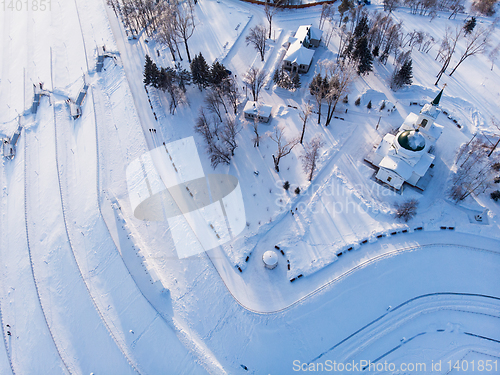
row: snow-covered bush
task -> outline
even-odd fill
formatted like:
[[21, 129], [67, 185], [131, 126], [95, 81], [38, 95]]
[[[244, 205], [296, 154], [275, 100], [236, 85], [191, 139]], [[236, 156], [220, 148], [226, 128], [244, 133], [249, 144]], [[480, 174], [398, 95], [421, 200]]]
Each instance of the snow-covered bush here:
[[416, 199], [410, 199], [400, 204], [398, 203], [395, 204], [396, 211], [395, 214], [395, 218], [399, 219], [405, 222], [407, 222], [415, 216], [417, 212], [418, 202]]
[[493, 200], [497, 202], [500, 198], [500, 190], [495, 190], [497, 191], [493, 191], [490, 195]]

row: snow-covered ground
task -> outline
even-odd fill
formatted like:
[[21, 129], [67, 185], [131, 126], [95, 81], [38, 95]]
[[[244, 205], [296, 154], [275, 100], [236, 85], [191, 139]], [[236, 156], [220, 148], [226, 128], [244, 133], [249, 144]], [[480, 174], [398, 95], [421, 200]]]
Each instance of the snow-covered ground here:
[[[51, 11], [1, 12], [0, 136], [11, 136], [20, 120], [23, 127], [15, 159], [1, 162], [0, 273], [0, 315], [4, 345], [0, 345], [0, 374], [98, 374], [293, 373], [293, 363], [387, 361], [395, 364], [423, 362], [429, 367], [441, 359], [444, 373], [449, 372], [447, 361], [499, 359], [500, 237], [499, 220], [500, 208], [485, 195], [460, 207], [447, 201], [444, 194], [456, 149], [479, 130], [493, 134], [489, 119], [497, 114], [500, 79], [485, 55], [470, 57], [452, 77], [442, 76], [447, 86], [440, 104], [450, 115], [436, 120], [446, 128], [437, 145], [434, 180], [424, 193], [406, 188], [401, 196], [377, 184], [363, 156], [388, 132], [398, 127], [409, 112], [421, 110], [409, 102], [426, 103], [439, 91], [431, 85], [440, 67], [434, 59], [437, 45], [428, 54], [413, 51], [414, 85], [394, 93], [388, 88], [392, 59], [387, 66], [374, 63], [374, 72], [357, 80], [351, 92], [349, 104], [342, 104], [329, 128], [317, 124], [316, 113], [306, 126], [305, 141], [320, 133], [325, 142], [314, 178], [309, 184], [300, 166], [301, 144], [280, 162], [280, 173], [275, 173], [271, 159], [277, 145], [265, 136], [257, 149], [250, 140], [252, 131], [239, 112], [236, 120], [243, 125], [232, 164], [212, 170], [200, 137], [192, 129], [204, 96], [194, 85], [188, 87], [188, 102], [170, 116], [166, 94], [149, 90], [156, 121], [141, 79], [146, 52], [162, 67], [173, 64], [168, 50], [143, 34], [130, 42], [114, 13], [99, 0], [66, 2], [54, 0]], [[247, 226], [241, 235], [230, 243], [190, 258], [179, 259], [166, 222], [145, 222], [134, 218], [127, 190], [126, 167], [135, 159], [159, 145], [194, 135], [205, 173], [226, 173], [237, 177], [242, 190]], [[243, 75], [250, 66], [266, 69], [269, 80], [284, 53], [283, 43], [300, 24], [317, 24], [321, 7], [279, 12], [275, 17], [264, 63], [244, 39], [250, 28], [265, 21], [263, 7], [234, 0], [202, 0], [195, 6], [197, 25], [190, 46], [191, 56], [201, 51], [210, 65], [216, 58], [235, 74], [241, 88]], [[272, 122], [258, 126], [262, 135], [284, 124], [286, 138], [301, 134], [300, 105], [315, 101], [308, 93], [308, 84], [317, 71], [317, 61], [336, 57], [338, 42], [334, 37], [328, 48], [322, 44], [316, 51], [310, 72], [301, 77], [302, 87], [293, 93], [274, 87], [270, 80], [261, 93], [261, 101], [274, 106]], [[461, 24], [465, 16], [450, 21], [444, 13], [433, 19], [412, 15], [402, 7], [392, 15], [408, 31], [421, 28], [439, 38], [447, 25]], [[420, 199], [418, 215], [406, 225], [393, 219], [393, 204], [408, 198]], [[65, 99], [76, 97], [85, 80], [90, 86], [80, 119], [72, 120]], [[96, 45], [120, 53], [116, 60], [106, 59], [104, 71], [95, 73]], [[43, 96], [36, 116], [30, 113], [33, 85], [42, 82], [51, 95]], [[262, 266], [262, 254], [278, 245], [278, 267], [271, 271]], [[490, 207], [486, 225], [471, 223], [470, 217]], [[395, 112], [379, 112], [377, 106], [382, 100], [395, 104]], [[480, 24], [492, 23], [492, 19], [477, 17]], [[184, 67], [189, 68], [185, 52], [181, 46]], [[288, 192], [281, 187], [286, 180], [292, 185]], [[240, 113], [246, 100], [242, 89]], [[352, 103], [361, 95], [361, 107]], [[370, 99], [374, 105], [370, 111], [365, 107]]]

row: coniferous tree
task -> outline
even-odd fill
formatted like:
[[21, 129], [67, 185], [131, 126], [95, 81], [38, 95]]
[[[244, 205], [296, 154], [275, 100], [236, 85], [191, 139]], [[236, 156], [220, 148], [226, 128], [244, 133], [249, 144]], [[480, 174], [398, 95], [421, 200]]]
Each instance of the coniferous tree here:
[[298, 73], [294, 75], [292, 79], [292, 86], [295, 90], [301, 87], [300, 77]]
[[357, 24], [353, 35], [356, 40], [367, 36], [369, 30], [368, 19], [366, 15], [363, 15], [358, 24]]
[[353, 57], [355, 42], [355, 40], [353, 36], [351, 36], [345, 46], [344, 50], [343, 50], [341, 55], [344, 59], [346, 58], [350, 59]]
[[180, 63], [177, 63], [175, 67], [175, 73], [178, 83], [180, 89], [185, 93], [186, 91], [185, 84], [191, 82], [191, 73], [187, 70], [183, 68], [182, 67]]
[[400, 86], [409, 85], [411, 85], [413, 81], [412, 80], [413, 76], [412, 75], [412, 60], [408, 59], [402, 66], [398, 73], [398, 79], [400, 83]]
[[373, 58], [370, 50], [368, 46], [368, 41], [366, 37], [361, 37], [363, 38], [357, 40], [355, 49], [353, 52], [353, 58], [358, 64], [357, 73], [360, 75], [366, 74], [373, 70]]
[[153, 68], [153, 63], [149, 55], [147, 54], [146, 53], [145, 61], [144, 74], [144, 78], [143, 82], [145, 86], [150, 85], [152, 82]]
[[206, 62], [200, 51], [200, 53], [194, 57], [190, 65], [191, 70], [191, 74], [193, 83], [197, 84], [200, 90], [200, 91], [207, 86], [209, 82], [210, 72], [210, 68]]
[[228, 71], [224, 65], [216, 61], [212, 65], [212, 66], [210, 70], [210, 84], [217, 86], [220, 86], [224, 80], [228, 77]]
[[412, 59], [407, 59], [399, 69], [395, 71], [392, 79], [391, 86], [392, 89], [396, 90], [406, 85], [412, 85]]
[[472, 18], [465, 21], [465, 23], [463, 27], [465, 34], [466, 35], [470, 34], [474, 29], [476, 25], [476, 19], [477, 18], [473, 17]]
[[281, 80], [281, 73], [283, 68], [281, 67], [276, 69], [273, 75], [273, 82], [278, 85]]

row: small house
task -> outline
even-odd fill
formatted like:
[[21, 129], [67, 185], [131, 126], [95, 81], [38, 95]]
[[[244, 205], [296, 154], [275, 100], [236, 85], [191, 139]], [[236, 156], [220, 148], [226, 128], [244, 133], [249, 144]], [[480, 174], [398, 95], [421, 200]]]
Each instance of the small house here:
[[268, 123], [271, 117], [272, 106], [267, 105], [263, 105], [253, 101], [248, 101], [244, 108], [244, 115], [246, 119], [253, 121], [257, 120], [259, 122]]
[[3, 156], [6, 158], [14, 158], [15, 154], [15, 148], [8, 138], [4, 138], [2, 141], [3, 149]]

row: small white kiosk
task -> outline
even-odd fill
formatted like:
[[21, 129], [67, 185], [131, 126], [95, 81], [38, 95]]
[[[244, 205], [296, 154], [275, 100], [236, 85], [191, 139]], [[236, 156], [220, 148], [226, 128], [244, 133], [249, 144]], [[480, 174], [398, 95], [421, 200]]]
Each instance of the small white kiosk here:
[[263, 254], [263, 260], [265, 267], [269, 269], [273, 269], [277, 267], [278, 263], [278, 256], [276, 252], [271, 250], [267, 251]]

